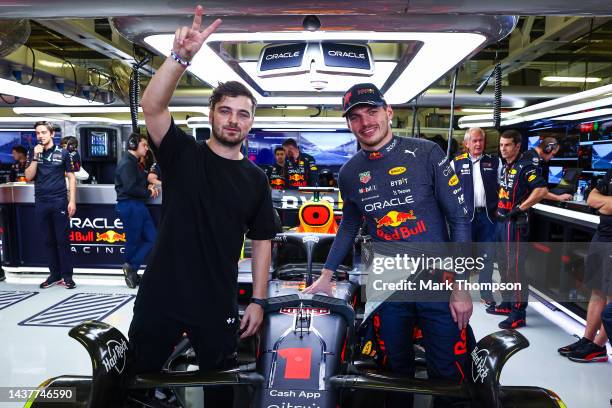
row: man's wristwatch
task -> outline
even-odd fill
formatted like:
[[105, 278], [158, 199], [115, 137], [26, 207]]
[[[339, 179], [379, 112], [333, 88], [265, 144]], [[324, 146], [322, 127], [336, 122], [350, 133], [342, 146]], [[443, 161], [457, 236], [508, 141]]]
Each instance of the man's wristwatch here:
[[267, 300], [253, 297], [250, 299], [250, 303], [253, 303], [259, 305], [263, 309], [265, 310], [267, 304]]

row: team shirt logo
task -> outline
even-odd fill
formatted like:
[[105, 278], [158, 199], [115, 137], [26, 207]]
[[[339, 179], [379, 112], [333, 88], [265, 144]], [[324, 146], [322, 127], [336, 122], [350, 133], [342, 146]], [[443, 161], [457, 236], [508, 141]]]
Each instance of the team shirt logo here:
[[366, 184], [372, 179], [370, 171], [367, 171], [359, 173], [359, 179], [361, 183]]
[[406, 168], [404, 167], [398, 166], [400, 167], [395, 167], [390, 169], [388, 172], [389, 175], [398, 175], [403, 174], [406, 170]]
[[457, 176], [458, 175], [453, 175], [448, 182], [449, 187], [450, 186], [454, 186], [458, 184], [459, 180]]

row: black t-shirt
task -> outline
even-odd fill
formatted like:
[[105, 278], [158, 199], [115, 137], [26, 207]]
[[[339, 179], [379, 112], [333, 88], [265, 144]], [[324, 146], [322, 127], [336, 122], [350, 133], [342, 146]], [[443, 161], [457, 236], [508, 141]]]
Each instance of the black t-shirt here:
[[154, 249], [151, 253], [134, 308], [144, 313], [159, 313], [194, 325], [233, 325], [237, 320], [237, 266], [243, 243], [243, 234], [252, 239], [265, 240], [273, 238], [275, 234], [271, 193], [265, 173], [246, 158], [239, 160], [228, 160], [217, 155], [204, 143], [197, 143], [193, 137], [187, 135], [172, 123], [160, 146], [152, 146], [160, 167], [164, 169], [163, 212]]
[[67, 190], [65, 178], [65, 174], [74, 171], [68, 151], [55, 145], [48, 149], [44, 150], [39, 159], [35, 177], [35, 199], [50, 199], [63, 198], [67, 199]]
[[[600, 221], [599, 225], [597, 229], [598, 235], [603, 238], [612, 239], [612, 215], [606, 215], [600, 214]], [[606, 196], [612, 196], [612, 169], [609, 169], [603, 178], [599, 180], [597, 184], [596, 189], [602, 194]]]

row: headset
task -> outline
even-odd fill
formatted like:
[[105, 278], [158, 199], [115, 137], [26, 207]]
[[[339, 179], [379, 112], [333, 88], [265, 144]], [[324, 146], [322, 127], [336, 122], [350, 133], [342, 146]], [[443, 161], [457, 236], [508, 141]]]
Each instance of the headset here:
[[137, 150], [139, 142], [141, 137], [139, 134], [133, 133], [132, 133], [127, 140], [126, 144], [128, 150]]
[[547, 143], [542, 149], [544, 153], [549, 154], [553, 152], [558, 146], [558, 142], [554, 141], [556, 142]]

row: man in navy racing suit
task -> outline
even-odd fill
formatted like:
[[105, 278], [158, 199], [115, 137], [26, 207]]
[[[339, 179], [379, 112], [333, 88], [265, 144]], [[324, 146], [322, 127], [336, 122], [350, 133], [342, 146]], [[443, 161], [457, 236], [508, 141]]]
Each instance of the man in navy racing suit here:
[[[470, 227], [465, 208], [459, 201], [458, 196], [461, 192], [459, 181], [442, 151], [435, 143], [420, 139], [396, 137], [392, 134], [390, 123], [393, 113], [392, 108], [386, 104], [380, 91], [373, 84], [357, 84], [345, 93], [343, 101], [344, 115], [351, 130], [363, 148], [340, 169], [339, 186], [344, 201], [342, 221], [321, 275], [305, 293], [331, 293], [330, 281], [334, 272], [351, 247], [364, 216], [369, 234], [377, 242], [468, 242], [470, 238]], [[385, 355], [384, 364], [393, 372], [406, 375], [414, 375], [414, 353], [412, 345], [413, 328], [417, 319], [423, 332], [429, 378], [442, 378], [460, 381], [463, 377], [468, 353], [468, 343], [473, 337], [468, 322], [472, 312], [471, 298], [455, 286], [447, 301], [428, 301], [412, 302], [384, 301], [372, 320], [380, 346]], [[411, 406], [411, 400], [400, 394], [391, 394], [387, 396], [386, 407]]]
[[520, 289], [502, 292], [502, 302], [499, 306], [492, 305], [487, 309], [488, 313], [508, 316], [506, 320], [500, 322], [499, 327], [503, 329], [516, 329], [526, 325], [526, 310], [529, 291], [524, 268], [526, 252], [525, 244], [528, 238], [527, 226], [528, 224], [527, 211], [545, 197], [547, 193], [546, 182], [541, 176], [531, 157], [518, 156], [521, 144], [521, 134], [515, 130], [507, 130], [501, 134], [499, 143], [501, 156], [505, 161], [499, 181], [498, 207], [497, 211], [496, 242], [504, 244], [498, 246], [497, 260], [503, 282], [511, 283], [520, 283]]

